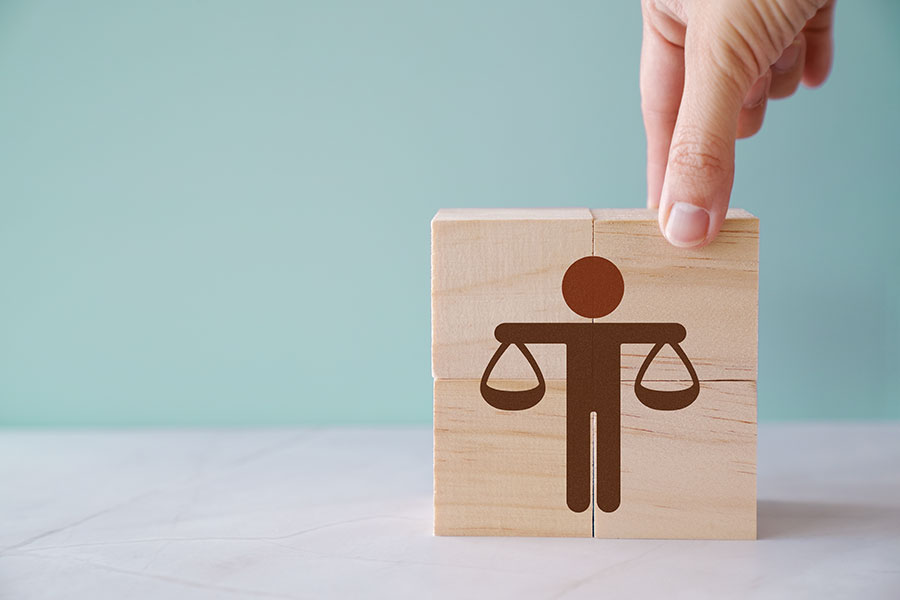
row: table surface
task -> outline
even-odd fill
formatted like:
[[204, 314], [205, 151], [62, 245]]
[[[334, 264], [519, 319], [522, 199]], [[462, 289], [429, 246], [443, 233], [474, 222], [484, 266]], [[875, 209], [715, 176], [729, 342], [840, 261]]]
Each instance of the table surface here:
[[0, 598], [180, 599], [257, 598], [581, 598], [900, 598], [900, 424], [763, 425], [759, 432], [759, 540], [744, 542], [432, 537], [432, 435], [430, 429], [357, 429], [351, 428], [211, 431], [0, 432]]

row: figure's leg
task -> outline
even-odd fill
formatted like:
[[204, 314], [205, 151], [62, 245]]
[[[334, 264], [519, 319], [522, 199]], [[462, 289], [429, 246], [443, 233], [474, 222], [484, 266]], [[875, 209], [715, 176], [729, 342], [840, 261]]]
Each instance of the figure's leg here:
[[614, 411], [612, 405], [605, 407], [609, 410], [597, 410], [597, 478], [596, 483], [597, 505], [599, 509], [607, 513], [615, 511], [620, 505], [621, 486], [620, 461], [621, 452], [620, 443], [620, 410], [617, 402]]
[[585, 324], [575, 331], [581, 334], [581, 338], [571, 340], [567, 347], [567, 505], [573, 512], [581, 512], [590, 508], [592, 499], [591, 438], [591, 396], [592, 380], [591, 376], [592, 358], [590, 324]]
[[596, 503], [598, 508], [607, 513], [615, 511], [620, 506], [621, 470], [621, 415], [619, 346], [612, 347], [595, 347], [595, 358], [593, 371], [594, 381], [594, 389], [598, 401], [595, 407], [597, 415], [596, 465]]
[[591, 503], [591, 425], [590, 412], [580, 411], [569, 411], [567, 415], [567, 505], [573, 512], [581, 512], [589, 508]]

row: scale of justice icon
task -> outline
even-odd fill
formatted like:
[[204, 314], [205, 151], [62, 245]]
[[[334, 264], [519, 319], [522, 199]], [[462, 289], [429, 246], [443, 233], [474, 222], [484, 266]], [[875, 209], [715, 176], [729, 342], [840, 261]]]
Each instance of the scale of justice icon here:
[[[483, 398], [492, 407], [503, 410], [525, 410], [534, 406], [543, 398], [546, 388], [544, 376], [526, 344], [564, 344], [566, 348], [567, 490], [567, 506], [574, 512], [582, 512], [590, 507], [591, 485], [591, 412], [597, 413], [596, 468], [596, 502], [599, 509], [607, 513], [615, 511], [620, 505], [621, 487], [621, 397], [621, 344], [654, 344], [639, 370], [633, 387], [639, 401], [650, 409], [668, 411], [684, 409], [693, 403], [700, 391], [699, 379], [693, 366], [680, 345], [687, 335], [684, 326], [678, 323], [502, 323], [495, 328], [495, 337], [501, 343], [487, 365], [481, 380], [480, 390]], [[567, 270], [562, 281], [562, 296], [572, 311], [583, 317], [597, 320], [618, 308], [624, 294], [624, 280], [620, 271], [611, 261], [596, 255], [577, 259]], [[691, 386], [682, 390], [666, 391], [646, 388], [642, 383], [649, 365], [665, 345], [671, 345], [693, 380]], [[490, 387], [489, 380], [494, 367], [510, 345], [515, 345], [529, 363], [538, 382], [534, 388], [520, 391], [502, 390]]]

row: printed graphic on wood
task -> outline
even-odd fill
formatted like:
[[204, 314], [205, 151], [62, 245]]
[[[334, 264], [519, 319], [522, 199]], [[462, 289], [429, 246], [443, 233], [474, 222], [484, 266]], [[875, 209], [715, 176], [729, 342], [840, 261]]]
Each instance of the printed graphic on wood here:
[[[621, 274], [613, 263], [601, 257], [589, 256], [575, 261], [567, 270], [562, 280], [562, 295], [572, 311], [594, 321], [586, 323], [503, 323], [497, 326], [496, 335], [500, 345], [483, 373], [480, 388], [483, 399], [494, 408], [517, 411], [528, 409], [540, 403], [545, 390], [545, 381], [539, 365], [529, 352], [529, 345], [560, 344], [566, 347], [567, 503], [572, 512], [582, 512], [591, 505], [591, 444], [596, 443], [595, 466], [596, 506], [605, 512], [614, 512], [620, 503], [621, 348], [624, 343], [653, 345], [641, 367], [634, 385], [635, 394], [644, 405], [655, 410], [670, 411], [686, 408], [697, 398], [700, 388], [696, 372], [679, 344], [685, 339], [685, 328], [677, 323], [606, 323], [598, 320], [614, 311], [622, 299], [625, 286]], [[517, 346], [533, 369], [538, 384], [530, 389], [518, 391], [501, 390], [490, 387], [490, 378], [496, 362], [512, 343]], [[650, 364], [665, 345], [672, 347], [691, 377], [690, 386], [679, 390], [658, 390], [645, 387], [642, 380]], [[591, 437], [591, 414], [596, 414], [597, 437]]]

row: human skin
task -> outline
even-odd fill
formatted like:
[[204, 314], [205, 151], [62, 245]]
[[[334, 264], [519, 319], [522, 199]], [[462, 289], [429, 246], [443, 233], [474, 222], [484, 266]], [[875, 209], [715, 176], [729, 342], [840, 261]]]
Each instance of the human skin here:
[[679, 247], [703, 247], [715, 238], [724, 222], [733, 183], [735, 139], [753, 136], [761, 128], [768, 99], [791, 96], [801, 83], [812, 88], [824, 83], [832, 66], [834, 0], [642, 0], [643, 26], [640, 78], [643, 117], [647, 136], [647, 163], [648, 207], [659, 208], [659, 225], [668, 242]]

